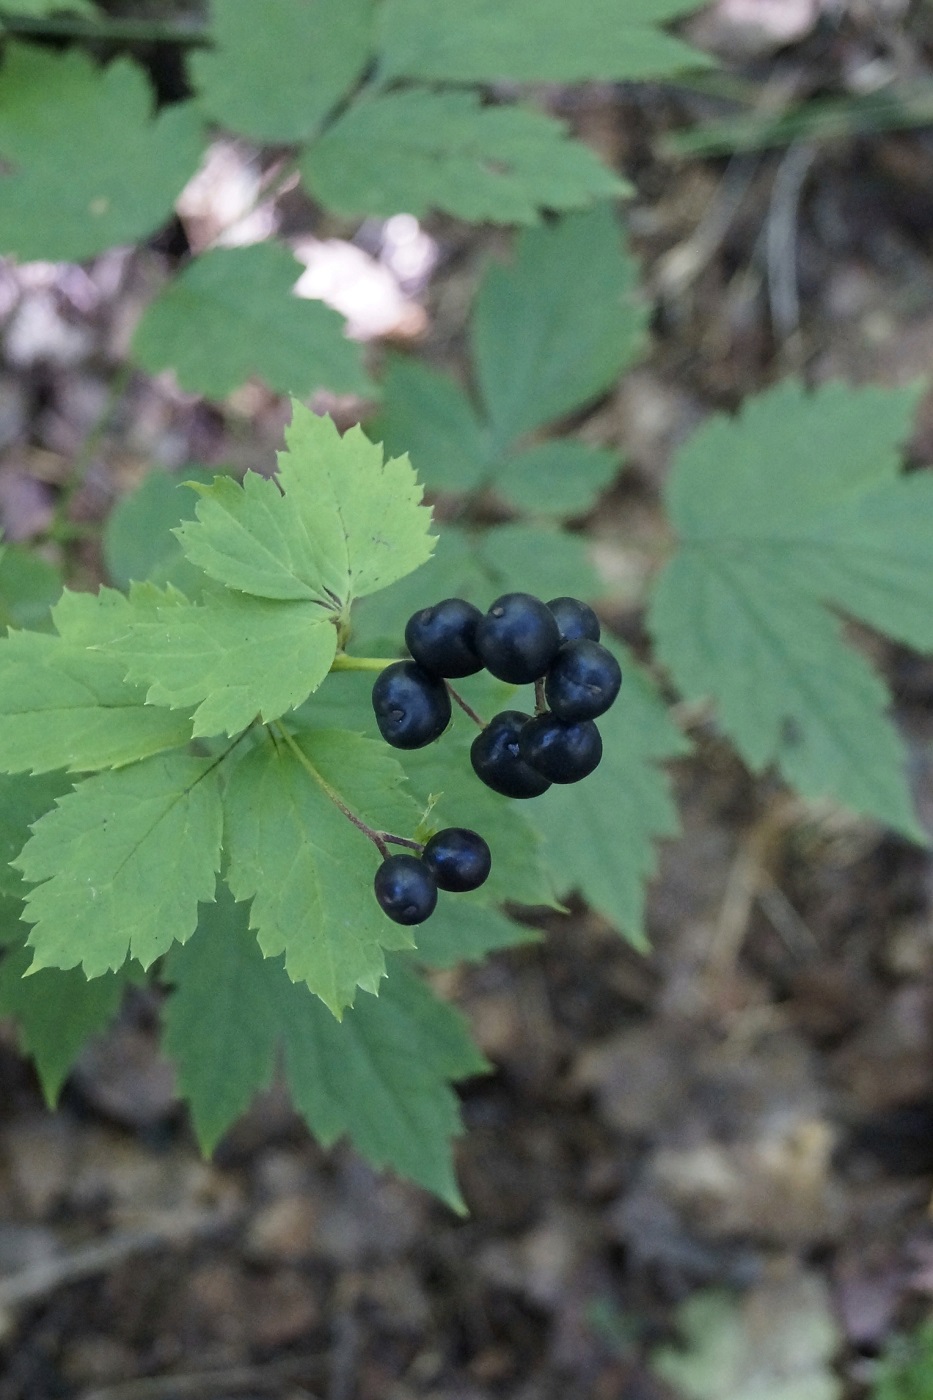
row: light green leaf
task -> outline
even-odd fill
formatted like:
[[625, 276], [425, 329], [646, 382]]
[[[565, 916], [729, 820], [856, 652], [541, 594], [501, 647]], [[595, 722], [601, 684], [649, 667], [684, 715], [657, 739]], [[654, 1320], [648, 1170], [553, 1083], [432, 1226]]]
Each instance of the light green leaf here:
[[341, 316], [320, 302], [299, 298], [292, 293], [301, 268], [288, 250], [272, 242], [243, 247], [210, 249], [192, 261], [147, 308], [134, 336], [132, 351], [143, 368], [154, 374], [171, 369], [184, 389], [214, 398], [222, 398], [255, 374], [278, 392], [306, 395], [323, 386], [337, 392], [368, 394], [374, 389], [362, 367], [360, 346], [345, 337]]
[[242, 488], [223, 478], [201, 494], [196, 523], [183, 525], [178, 533], [188, 558], [215, 579], [235, 589], [267, 598], [313, 600], [344, 610], [354, 598], [375, 592], [411, 572], [432, 555], [431, 511], [420, 505], [421, 489], [405, 457], [383, 461], [382, 448], [369, 442], [358, 427], [340, 437], [331, 419], [319, 417], [296, 401], [286, 439], [288, 451], [279, 455], [278, 485], [247, 472]]
[[389, 358], [383, 385], [383, 407], [375, 421], [369, 425], [368, 434], [373, 441], [382, 442], [387, 455], [400, 455], [408, 451], [418, 476], [429, 490], [466, 492], [478, 485], [490, 470], [491, 462], [488, 435], [466, 394], [453, 380], [413, 358], [394, 355]]
[[62, 577], [59, 570], [32, 551], [22, 548], [0, 546], [0, 627], [36, 628], [48, 625], [50, 607], [60, 595], [62, 588]]
[[[123, 978], [113, 972], [89, 981], [79, 969], [45, 969], [32, 976], [27, 975], [32, 958], [28, 948], [15, 942], [0, 954], [0, 1016], [13, 1016], [17, 1026], [17, 1040], [20, 1050], [33, 1059], [46, 1102], [50, 1108], [54, 1107], [66, 1077], [88, 1039], [107, 1028], [119, 1008], [124, 986]], [[22, 924], [23, 940], [28, 931]]]
[[682, 1350], [669, 1347], [658, 1348], [651, 1359], [651, 1369], [686, 1400], [839, 1400], [844, 1386], [831, 1365], [841, 1339], [825, 1284], [817, 1274], [801, 1273], [776, 1282], [760, 1284], [742, 1299], [709, 1288], [696, 1294], [679, 1307], [679, 1321], [687, 1346]]
[[586, 146], [568, 139], [565, 125], [534, 110], [511, 106], [483, 106], [476, 92], [396, 91], [352, 105], [305, 154], [300, 165], [308, 189], [327, 206], [347, 216], [389, 216], [402, 210], [420, 217], [435, 208], [466, 220], [508, 223], [534, 223], [542, 207], [558, 210], [585, 207], [596, 199], [620, 194], [626, 187]]
[[311, 136], [336, 102], [356, 83], [368, 61], [371, 48], [371, 0], [263, 0], [261, 23], [257, 23], [256, 0], [211, 0], [213, 51], [193, 55], [190, 64], [198, 102], [208, 117], [224, 127], [262, 144], [295, 142]]
[[30, 826], [53, 807], [55, 799], [71, 789], [71, 784], [61, 772], [39, 777], [23, 775], [12, 776], [0, 775], [0, 896], [20, 897], [24, 891], [22, 879], [10, 864], [22, 849], [29, 835]]
[[187, 563], [172, 528], [194, 517], [197, 497], [185, 484], [192, 482], [206, 486], [213, 482], [218, 472], [187, 466], [179, 476], [156, 470], [150, 471], [139, 485], [120, 499], [106, 521], [103, 537], [104, 558], [111, 581], [121, 588], [127, 588], [131, 582], [147, 580], [161, 586], [171, 583], [190, 597], [192, 584], [196, 584], [199, 593], [204, 578]]
[[169, 218], [174, 200], [197, 167], [204, 146], [200, 121], [191, 103], [175, 104], [152, 120], [153, 95], [142, 72], [128, 59], [116, 59], [103, 70], [76, 47], [62, 52], [12, 42], [6, 45], [0, 79], [0, 162], [12, 172], [0, 177], [0, 252], [23, 259], [82, 260], [116, 244], [134, 244]]
[[542, 935], [539, 930], [517, 922], [473, 899], [462, 896], [443, 898], [432, 917], [418, 928], [416, 959], [429, 967], [442, 969], [454, 967], [462, 962], [478, 962], [494, 951], [540, 941]]
[[639, 348], [645, 320], [644, 309], [634, 301], [638, 268], [622, 247], [621, 234], [611, 208], [606, 204], [586, 213], [571, 215], [520, 235], [510, 265], [490, 264], [476, 302], [471, 332], [473, 361], [499, 453], [527, 432], [555, 420], [606, 390]]
[[[421, 811], [400, 788], [403, 772], [381, 744], [347, 732], [300, 733], [290, 744], [275, 734], [236, 764], [225, 793], [226, 843], [229, 859], [226, 881], [237, 900], [253, 900], [250, 919], [266, 957], [285, 953], [285, 966], [292, 981], [303, 981], [338, 1016], [353, 1002], [357, 986], [375, 992], [385, 972], [383, 950], [412, 947], [411, 931], [389, 921], [376, 902], [371, 884], [380, 859], [374, 846], [333, 803], [323, 785], [329, 786], [349, 809], [377, 828], [410, 836]], [[307, 764], [320, 775], [317, 781]]]
[[495, 483], [498, 491], [520, 507], [534, 514], [570, 515], [583, 513], [592, 507], [597, 497], [613, 480], [619, 469], [619, 455], [612, 450], [592, 447], [576, 439], [553, 439], [530, 448], [509, 460], [496, 474]]
[[[327, 676], [336, 651], [337, 635], [332, 613], [313, 603], [273, 601], [210, 589], [201, 605], [191, 605], [177, 595], [163, 595], [165, 602], [153, 610], [148, 596], [134, 618], [132, 603], [127, 609], [126, 630], [108, 643], [108, 656], [122, 662], [128, 678], [146, 689], [146, 704], [174, 709], [196, 706], [189, 731], [195, 736], [240, 733], [259, 715], [265, 723], [300, 704]], [[134, 589], [133, 599], [141, 597], [140, 589]]]
[[125, 666], [116, 658], [84, 650], [52, 635], [17, 631], [0, 643], [0, 771], [40, 773], [62, 768], [76, 773], [120, 766], [187, 742], [190, 737], [190, 722], [184, 717], [144, 706], [144, 692], [124, 682]]
[[35, 953], [32, 968], [83, 966], [89, 978], [120, 968], [131, 954], [146, 968], [176, 940], [184, 943], [197, 925], [197, 901], [212, 901], [220, 857], [222, 814], [216, 761], [175, 754], [152, 758], [115, 773], [105, 773], [85, 780], [34, 826], [32, 835], [15, 865], [34, 887], [26, 896], [26, 919], [34, 925], [27, 941]]
[[644, 930], [645, 882], [656, 872], [655, 840], [677, 834], [679, 822], [667, 779], [657, 761], [684, 754], [689, 747], [669, 716], [650, 681], [623, 650], [613, 645], [623, 667], [623, 688], [614, 706], [598, 723], [604, 741], [603, 761], [585, 783], [553, 787], [533, 805], [529, 817], [544, 839], [544, 860], [559, 895], [576, 890], [642, 951], [648, 948]]
[[380, 13], [382, 62], [387, 76], [451, 82], [583, 82], [649, 78], [707, 64], [706, 57], [655, 27], [693, 7], [687, 0], [587, 0], [586, 6], [569, 6], [561, 0], [384, 0]]
[[314, 1135], [327, 1146], [345, 1134], [374, 1166], [391, 1168], [421, 1184], [458, 1209], [463, 1208], [451, 1161], [451, 1139], [461, 1131], [457, 1103], [448, 1081], [485, 1070], [485, 1062], [470, 1042], [461, 1016], [441, 1002], [396, 958], [378, 999], [364, 994], [339, 1024], [303, 984], [291, 983], [279, 958], [264, 958], [246, 926], [245, 912], [220, 893], [217, 906], [204, 910], [196, 936], [184, 947], [171, 951], [166, 976], [177, 985], [165, 1012], [165, 1044], [172, 1053], [202, 1147], [209, 1151], [254, 1095], [270, 1082], [280, 1046], [284, 1043], [286, 1077], [296, 1106]]
[[922, 840], [906, 783], [903, 744], [884, 713], [888, 692], [860, 655], [843, 643], [838, 623], [824, 605], [830, 603], [917, 646], [933, 646], [933, 492], [930, 473], [898, 477], [896, 447], [908, 434], [915, 393], [830, 385], [809, 396], [794, 384], [783, 384], [752, 401], [737, 420], [714, 419], [682, 450], [669, 483], [670, 514], [680, 537], [678, 551], [656, 584], [649, 617], [660, 657], [686, 697], [714, 696], [726, 731], [755, 770], [773, 762], [806, 797], [830, 796]]

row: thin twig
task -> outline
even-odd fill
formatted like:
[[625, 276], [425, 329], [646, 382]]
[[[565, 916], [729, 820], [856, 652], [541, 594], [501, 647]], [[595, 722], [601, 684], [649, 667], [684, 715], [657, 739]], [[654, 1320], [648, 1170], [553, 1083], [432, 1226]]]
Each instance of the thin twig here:
[[481, 729], [485, 729], [486, 725], [479, 715], [448, 681], [444, 682], [451, 697], [455, 702], [472, 721]]
[[773, 183], [766, 228], [766, 246], [768, 293], [772, 324], [776, 336], [781, 343], [789, 341], [799, 332], [800, 314], [797, 238], [800, 204], [803, 188], [815, 158], [815, 148], [810, 145], [799, 143], [790, 147], [778, 166]]
[[[148, 1377], [83, 1392], [79, 1400], [198, 1400], [202, 1397], [254, 1392], [280, 1394], [283, 1384], [301, 1384], [311, 1368], [319, 1369], [324, 1359], [319, 1353], [301, 1357], [290, 1356], [258, 1366], [240, 1366], [217, 1370]], [[311, 1391], [303, 1391], [308, 1400], [316, 1400]]]

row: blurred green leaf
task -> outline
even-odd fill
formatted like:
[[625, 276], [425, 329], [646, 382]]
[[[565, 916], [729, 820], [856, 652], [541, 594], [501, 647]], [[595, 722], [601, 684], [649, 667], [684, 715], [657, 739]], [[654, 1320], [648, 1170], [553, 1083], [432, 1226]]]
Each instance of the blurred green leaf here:
[[199, 104], [208, 117], [224, 127], [262, 144], [295, 142], [311, 136], [334, 105], [357, 81], [367, 64], [372, 46], [371, 26], [372, 0], [262, 0], [261, 18], [254, 0], [211, 0], [213, 51], [192, 54], [190, 66]]
[[149, 581], [163, 587], [170, 582], [191, 597], [191, 585], [202, 586], [204, 576], [187, 562], [173, 529], [184, 521], [193, 519], [198, 498], [195, 492], [185, 487], [188, 481], [210, 486], [218, 472], [196, 467], [186, 467], [177, 475], [153, 469], [136, 488], [118, 500], [105, 525], [103, 536], [104, 559], [111, 582], [124, 590], [133, 581]]
[[191, 102], [167, 107], [153, 120], [154, 97], [142, 72], [130, 60], [119, 57], [102, 70], [77, 48], [60, 52], [18, 43], [6, 44], [0, 76], [0, 163], [10, 171], [0, 177], [0, 252], [21, 258], [80, 261], [117, 244], [132, 244], [154, 231], [169, 218], [176, 197], [197, 168], [204, 147], [200, 120]]
[[255, 375], [278, 392], [305, 396], [322, 386], [338, 392], [371, 394], [374, 387], [363, 370], [360, 346], [344, 337], [342, 317], [320, 302], [303, 299], [292, 294], [301, 269], [287, 248], [266, 242], [246, 247], [211, 249], [193, 260], [148, 307], [137, 329], [132, 349], [141, 366], [154, 375], [171, 368], [184, 390], [220, 399]]

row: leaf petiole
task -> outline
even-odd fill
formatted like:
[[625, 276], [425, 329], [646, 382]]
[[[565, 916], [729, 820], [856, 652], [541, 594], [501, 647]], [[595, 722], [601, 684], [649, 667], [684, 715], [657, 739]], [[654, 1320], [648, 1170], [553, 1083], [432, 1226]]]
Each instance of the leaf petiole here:
[[409, 848], [420, 853], [424, 848], [422, 843], [384, 831], [378, 831], [367, 824], [348, 807], [336, 791], [327, 781], [295, 741], [292, 735], [280, 722], [276, 721], [270, 726], [286, 743], [297, 759], [329, 799], [353, 825], [373, 843], [384, 860], [389, 856], [388, 843]]
[[331, 667], [331, 671], [381, 671], [399, 659], [397, 658], [360, 657], [349, 655], [340, 651], [334, 658]]

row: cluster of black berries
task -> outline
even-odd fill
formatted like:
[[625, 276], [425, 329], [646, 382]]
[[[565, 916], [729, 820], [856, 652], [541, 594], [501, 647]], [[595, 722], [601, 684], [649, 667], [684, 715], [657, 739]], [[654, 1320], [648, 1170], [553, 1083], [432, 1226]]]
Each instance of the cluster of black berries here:
[[396, 922], [405, 925], [420, 924], [432, 914], [437, 904], [438, 890], [465, 892], [479, 888], [488, 877], [491, 867], [491, 853], [485, 840], [476, 832], [463, 828], [448, 828], [438, 832], [427, 841], [420, 856], [403, 854], [387, 856], [377, 870], [374, 885], [377, 901], [386, 914]]
[[[451, 598], [417, 612], [408, 621], [404, 638], [413, 659], [391, 664], [381, 672], [373, 687], [372, 702], [381, 735], [394, 747], [415, 750], [441, 736], [452, 718], [450, 681], [487, 669], [494, 677], [513, 684], [536, 684], [538, 699], [535, 716], [514, 710], [503, 711], [484, 726], [471, 747], [472, 768], [486, 785], [509, 798], [538, 797], [554, 783], [572, 783], [589, 775], [601, 761], [602, 741], [594, 720], [608, 710], [618, 694], [622, 675], [615, 657], [600, 644], [600, 624], [593, 610], [577, 599], [562, 596], [545, 604], [527, 593], [511, 593], [498, 598], [485, 614], [463, 599]], [[376, 876], [376, 897], [389, 916], [407, 924], [421, 922], [433, 909], [437, 890], [424, 892], [425, 870], [431, 876], [430, 841], [422, 858], [395, 855], [384, 862]], [[391, 879], [401, 892], [405, 880], [420, 881], [421, 903], [403, 892], [390, 898], [386, 890]], [[486, 878], [487, 871], [475, 884], [445, 885], [433, 869], [434, 883], [442, 888], [473, 889]], [[476, 833], [450, 830], [431, 839], [467, 835], [488, 849]], [[398, 903], [404, 905], [406, 918], [392, 911]]]

